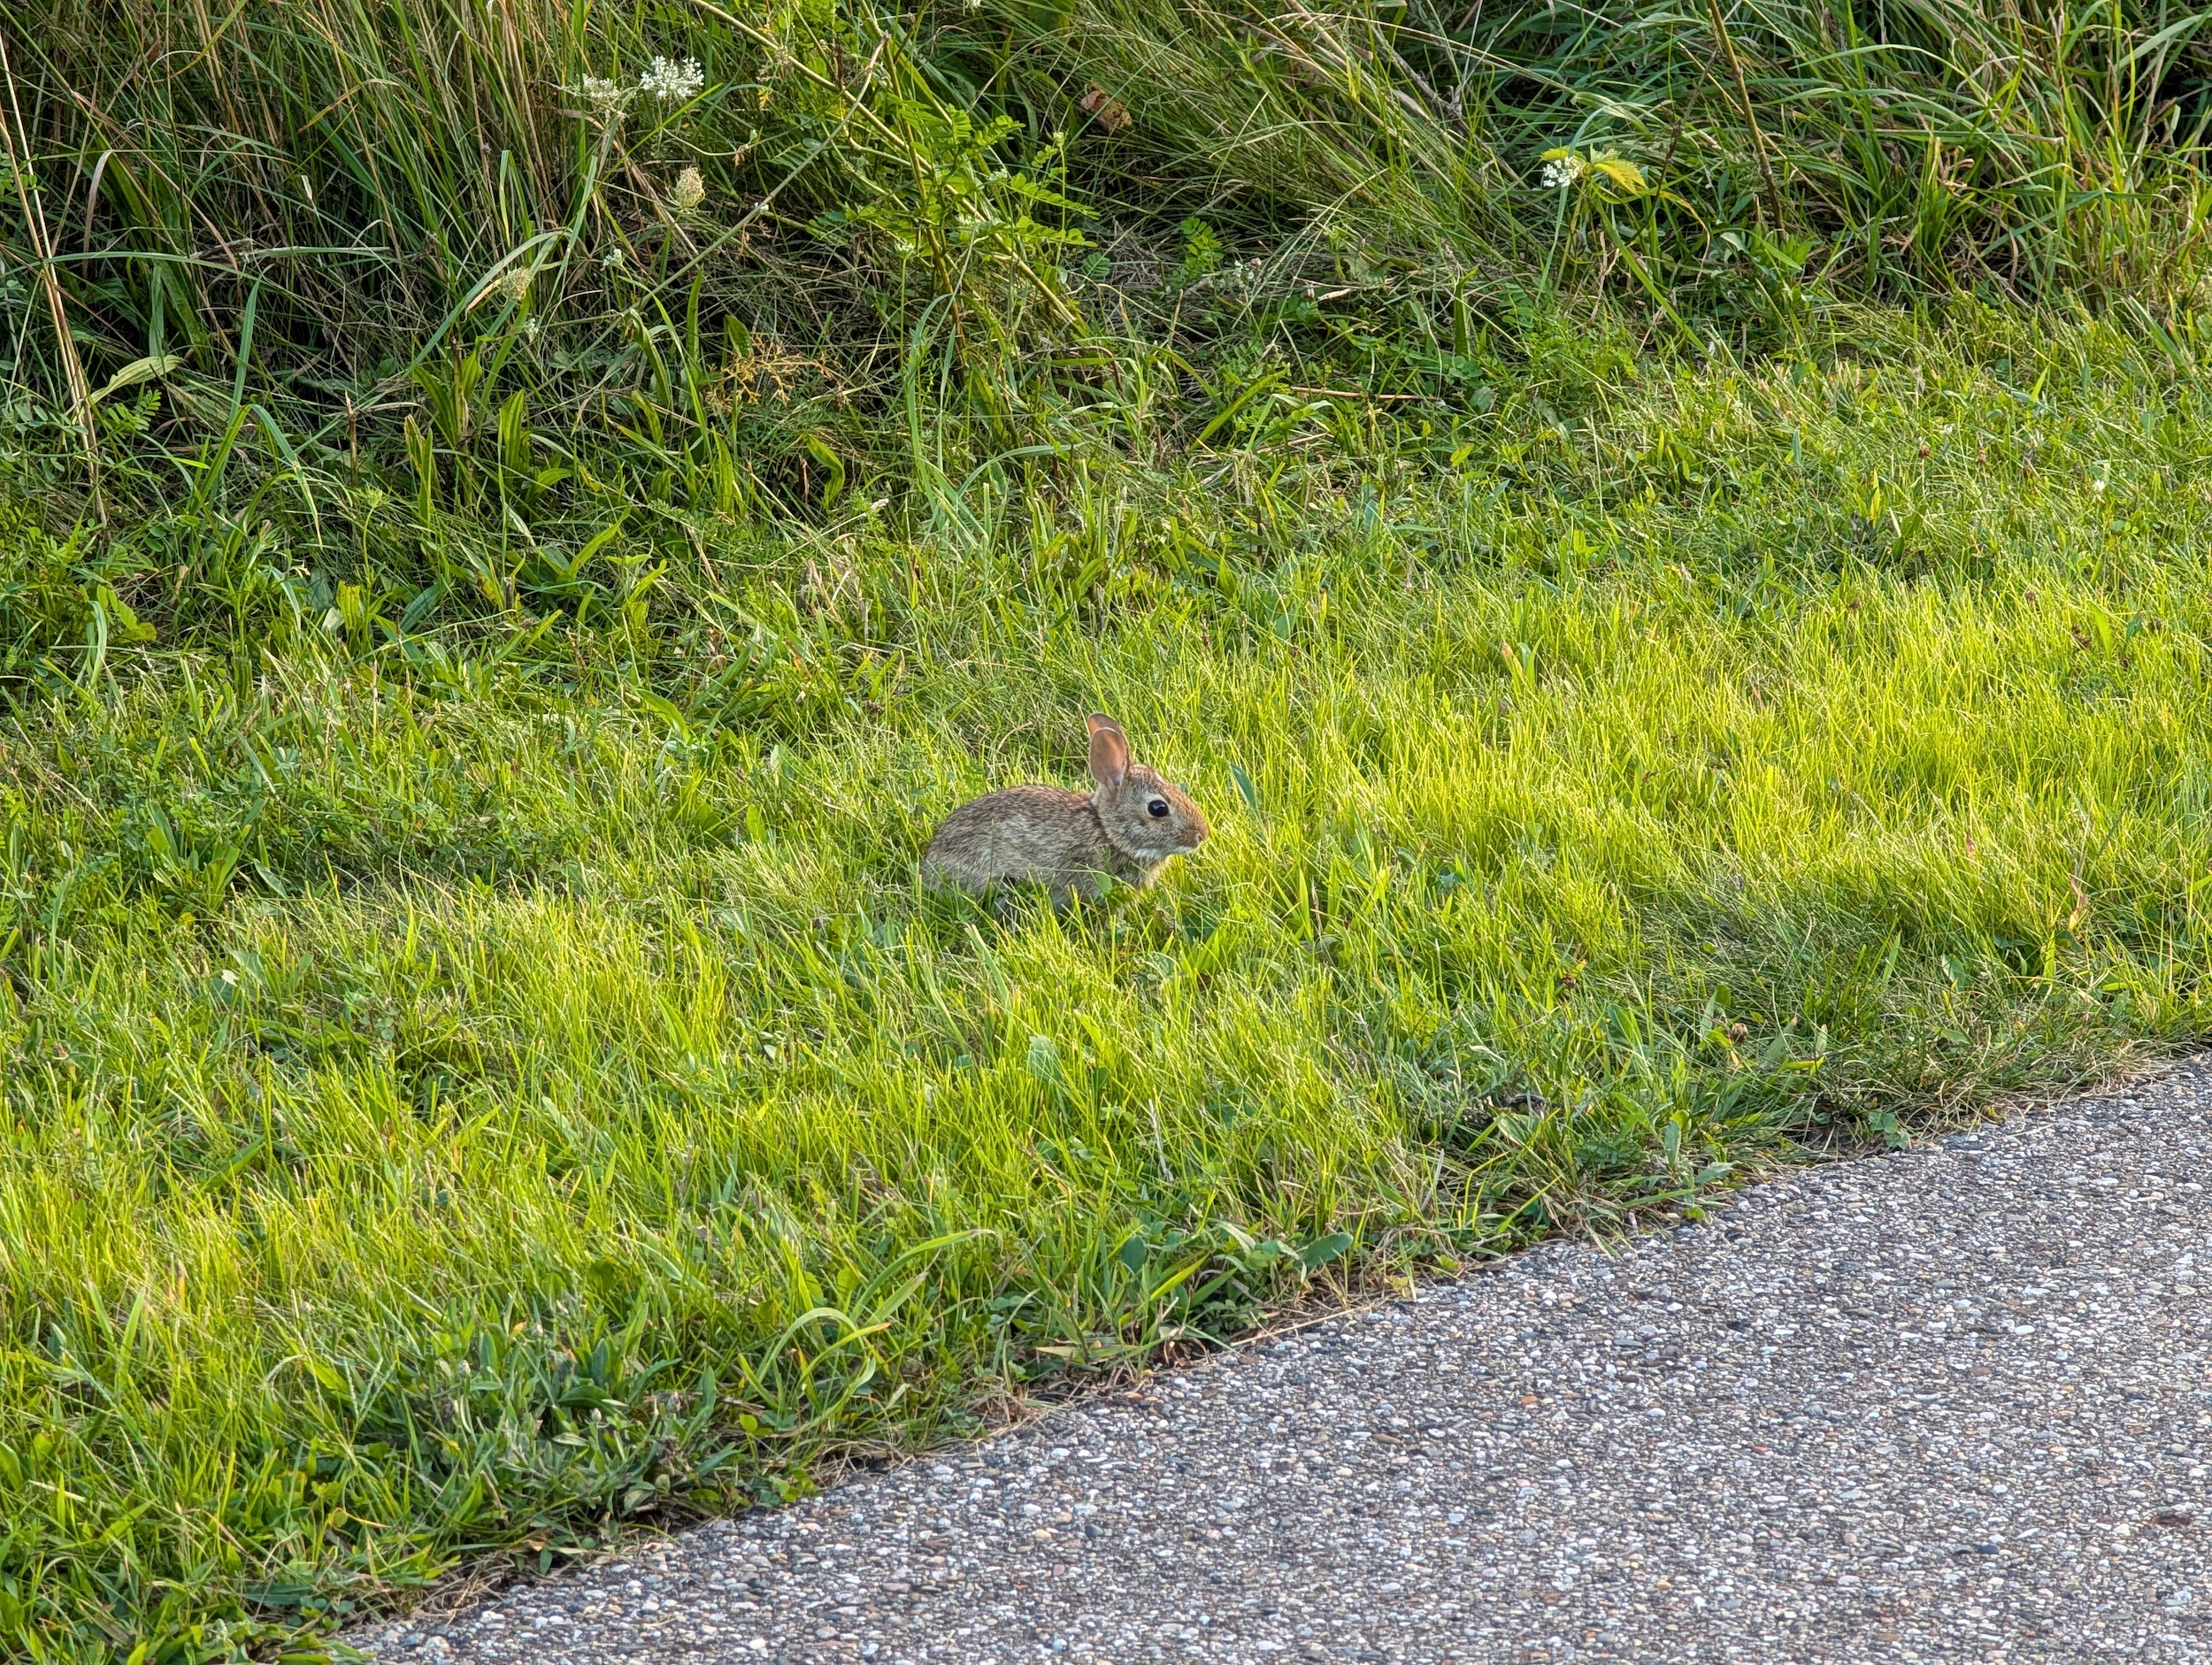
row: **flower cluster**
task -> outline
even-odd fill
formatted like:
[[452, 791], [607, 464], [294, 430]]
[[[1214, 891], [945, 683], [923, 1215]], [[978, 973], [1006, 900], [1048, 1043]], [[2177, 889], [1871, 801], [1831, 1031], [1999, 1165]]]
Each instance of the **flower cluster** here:
[[578, 85], [563, 89], [586, 104], [588, 113], [603, 119], [618, 118], [633, 97], [641, 95], [666, 103], [682, 103], [696, 97], [707, 82], [702, 65], [694, 58], [677, 60], [656, 55], [633, 87], [611, 80], [587, 74]]
[[1546, 152], [1540, 181], [1547, 188], [1566, 188], [1577, 183], [1588, 170], [1589, 165], [1578, 155], [1571, 150], [1561, 149]]
[[640, 79], [640, 90], [664, 102], [684, 102], [695, 97], [706, 85], [703, 72], [695, 59], [687, 58], [680, 62], [657, 56]]
[[626, 91], [611, 80], [587, 75], [578, 87], [565, 89], [582, 101], [595, 113], [604, 116], [618, 111], [626, 97]]
[[672, 192], [672, 204], [678, 215], [687, 215], [696, 210], [704, 201], [706, 190], [701, 172], [695, 165], [684, 168], [676, 180]]

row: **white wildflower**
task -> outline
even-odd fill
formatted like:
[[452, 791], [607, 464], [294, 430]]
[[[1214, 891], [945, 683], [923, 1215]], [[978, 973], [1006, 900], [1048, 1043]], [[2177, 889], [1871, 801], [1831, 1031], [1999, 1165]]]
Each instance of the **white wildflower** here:
[[565, 88], [571, 95], [582, 100], [595, 113], [603, 116], [618, 112], [628, 95], [612, 80], [587, 75], [577, 87]]
[[602, 259], [602, 264], [604, 268], [611, 270], [619, 269], [624, 264], [624, 257], [623, 250], [618, 248], [610, 250]]
[[642, 73], [639, 83], [641, 90], [664, 102], [683, 102], [694, 97], [704, 88], [704, 73], [695, 59], [687, 58], [680, 62], [656, 56], [649, 69]]
[[1578, 155], [1571, 150], [1562, 148], [1546, 153], [1540, 180], [1546, 188], [1564, 188], [1573, 186], [1588, 170], [1588, 164]]
[[705, 199], [706, 190], [701, 172], [695, 165], [683, 168], [672, 188], [672, 202], [678, 215], [687, 215], [696, 210]]

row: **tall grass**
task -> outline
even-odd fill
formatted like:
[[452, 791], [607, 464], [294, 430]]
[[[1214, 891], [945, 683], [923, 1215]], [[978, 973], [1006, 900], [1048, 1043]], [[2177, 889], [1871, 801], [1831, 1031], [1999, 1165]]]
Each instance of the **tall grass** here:
[[[1517, 307], [1605, 288], [1705, 340], [1770, 345], [1798, 320], [1805, 282], [1861, 294], [1978, 285], [2011, 295], [2131, 295], [2163, 315], [2200, 303], [2206, 204], [2196, 160], [2211, 110], [2201, 12], [2124, 4], [2083, 11], [1958, 4], [1502, 7], [1169, 6], [1154, 0], [993, 0], [897, 14], [863, 4], [732, 12], [701, 0], [594, 8], [536, 0], [311, 0], [229, 9], [32, 0], [5, 22], [25, 158], [0, 219], [17, 276], [54, 274], [90, 380], [76, 389], [26, 307], [12, 334], [18, 425], [87, 423], [89, 390], [161, 364], [166, 441], [404, 473], [400, 418], [472, 348], [566, 445], [605, 446], [615, 413], [643, 401], [634, 428], [720, 429], [732, 477], [796, 503], [820, 497], [825, 449], [911, 480], [915, 403], [981, 423], [979, 453], [1060, 440], [1048, 413], [1086, 385], [1086, 365], [1148, 341], [1210, 381], [1251, 342], [1256, 307], [1325, 358], [1349, 325], [1312, 297], [1384, 289], [1412, 340], [1459, 357], [1485, 318], [1518, 337]], [[776, 421], [726, 422], [706, 395], [757, 341], [802, 404]], [[690, 59], [700, 81], [641, 85], [655, 62]]]
[[1523, 254], [1553, 228], [1536, 160], [1553, 147], [1634, 162], [1642, 181], [1620, 180], [1632, 211], [1610, 229], [1689, 290], [1703, 268], [1739, 255], [1744, 232], [1809, 235], [1824, 269], [1867, 284], [1995, 282], [2016, 294], [2089, 281], [2141, 294], [2165, 291], [2160, 255], [2201, 234], [2194, 214], [2171, 215], [2173, 189], [2190, 203], [2195, 180], [2170, 165], [2200, 148], [2209, 117], [2203, 13], [2167, 6], [2070, 14], [2056, 9], [1936, 5], [1733, 4], [1466, 7], [1430, 4], [1346, 12], [1304, 5], [1168, 9], [1137, 0], [1081, 1], [1025, 37], [1020, 65], [1046, 64], [1045, 87], [1093, 79], [1124, 97], [1137, 119], [1121, 145], [1156, 158], [1201, 192], [1251, 200], [1263, 224], [1286, 211], [1386, 237], [1390, 253], [1455, 257], [1463, 268], [1489, 254]]

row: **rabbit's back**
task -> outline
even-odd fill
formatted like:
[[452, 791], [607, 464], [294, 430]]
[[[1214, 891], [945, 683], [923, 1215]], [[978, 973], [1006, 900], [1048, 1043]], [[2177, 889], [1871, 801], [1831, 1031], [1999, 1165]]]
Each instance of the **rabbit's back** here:
[[1114, 853], [1088, 794], [1032, 784], [1004, 789], [966, 802], [952, 812], [939, 827], [923, 858], [924, 878], [978, 892], [1004, 882], [1065, 882], [1103, 873], [1114, 865]]

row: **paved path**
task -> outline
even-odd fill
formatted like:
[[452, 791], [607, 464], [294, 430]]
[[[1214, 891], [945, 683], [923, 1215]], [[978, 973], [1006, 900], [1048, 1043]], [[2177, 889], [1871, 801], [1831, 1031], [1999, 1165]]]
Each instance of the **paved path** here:
[[2067, 1104], [1905, 1155], [1804, 1171], [1747, 1193], [1711, 1224], [1639, 1242], [1618, 1258], [1555, 1246], [1401, 1303], [1156, 1379], [1147, 1395], [1065, 1411], [998, 1440], [852, 1484], [781, 1514], [718, 1524], [439, 1625], [389, 1626], [370, 1639], [380, 1660], [605, 1661], [818, 1660], [2212, 1660], [2212, 1068], [2201, 1063], [2122, 1096]]

